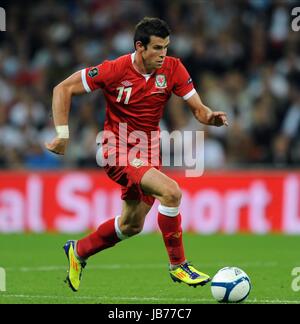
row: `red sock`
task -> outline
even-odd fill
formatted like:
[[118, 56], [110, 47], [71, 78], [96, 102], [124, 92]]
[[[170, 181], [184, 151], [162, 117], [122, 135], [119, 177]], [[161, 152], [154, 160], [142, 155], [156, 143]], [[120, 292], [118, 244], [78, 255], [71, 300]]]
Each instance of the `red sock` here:
[[165, 216], [159, 212], [158, 215], [158, 224], [163, 236], [164, 242], [169, 256], [170, 264], [176, 265], [182, 263], [186, 260], [184, 252], [182, 237], [181, 218], [180, 214], [174, 217]]
[[114, 222], [116, 220], [113, 218], [100, 225], [96, 231], [86, 237], [82, 239], [77, 242], [77, 253], [80, 258], [86, 259], [100, 251], [113, 246], [120, 241], [116, 233]]

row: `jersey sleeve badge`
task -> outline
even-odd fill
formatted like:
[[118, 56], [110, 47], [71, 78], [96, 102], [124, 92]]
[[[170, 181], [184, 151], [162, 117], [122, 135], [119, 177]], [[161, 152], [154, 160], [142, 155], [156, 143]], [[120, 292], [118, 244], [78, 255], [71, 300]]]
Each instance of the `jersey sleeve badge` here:
[[98, 75], [99, 73], [99, 72], [98, 68], [94, 67], [96, 68], [91, 68], [93, 69], [89, 70], [88, 75], [93, 78], [94, 77]]

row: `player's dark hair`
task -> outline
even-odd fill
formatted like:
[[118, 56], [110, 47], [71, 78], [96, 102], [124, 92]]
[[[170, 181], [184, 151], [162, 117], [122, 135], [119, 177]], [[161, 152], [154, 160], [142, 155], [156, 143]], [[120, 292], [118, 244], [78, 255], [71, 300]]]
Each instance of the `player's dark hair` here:
[[136, 42], [139, 41], [142, 43], [145, 48], [147, 48], [147, 46], [150, 42], [150, 37], [152, 36], [156, 36], [164, 39], [165, 38], [170, 35], [170, 29], [166, 22], [158, 18], [145, 17], [136, 25], [135, 29], [134, 40], [134, 46], [136, 49]]

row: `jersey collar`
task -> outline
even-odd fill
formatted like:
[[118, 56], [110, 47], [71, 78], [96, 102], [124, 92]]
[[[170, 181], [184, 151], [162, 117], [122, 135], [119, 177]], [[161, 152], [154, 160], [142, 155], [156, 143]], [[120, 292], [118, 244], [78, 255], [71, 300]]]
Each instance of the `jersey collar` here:
[[153, 73], [143, 74], [136, 70], [136, 69], [133, 64], [135, 59], [136, 53], [137, 52], [133, 52], [131, 55], [131, 61], [133, 69], [140, 75], [142, 75], [146, 80], [147, 82], [151, 76], [155, 73], [156, 73], [156, 71], [152, 72]]

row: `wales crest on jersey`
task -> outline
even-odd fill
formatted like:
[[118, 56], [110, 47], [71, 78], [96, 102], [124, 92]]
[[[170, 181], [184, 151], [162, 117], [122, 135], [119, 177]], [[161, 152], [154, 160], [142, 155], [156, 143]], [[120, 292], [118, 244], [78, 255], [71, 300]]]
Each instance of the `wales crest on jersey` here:
[[156, 74], [155, 84], [157, 88], [165, 88], [167, 87], [167, 83], [166, 76], [163, 74], [158, 74], [157, 76]]

